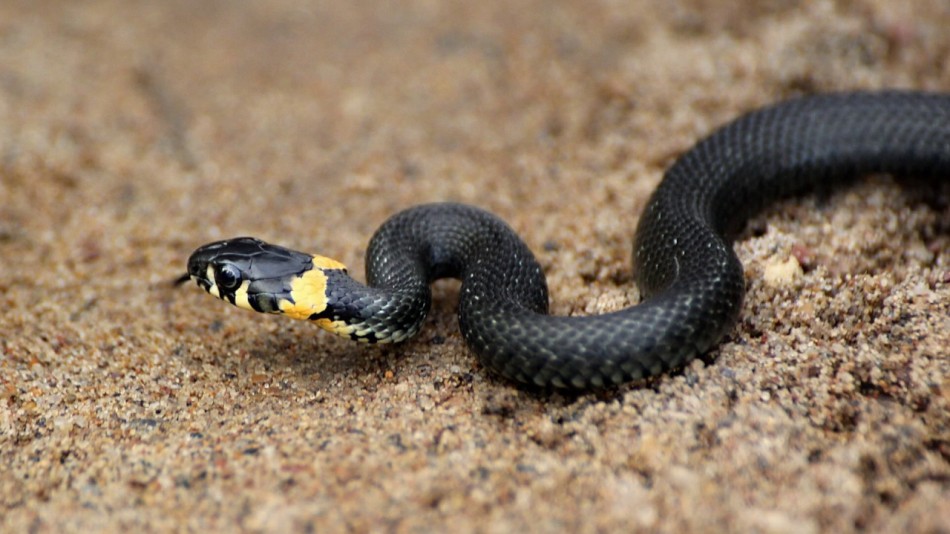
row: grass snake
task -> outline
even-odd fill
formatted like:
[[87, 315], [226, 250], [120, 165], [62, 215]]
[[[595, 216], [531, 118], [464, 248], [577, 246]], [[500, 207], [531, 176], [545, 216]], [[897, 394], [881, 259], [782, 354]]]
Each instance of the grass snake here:
[[371, 238], [366, 256], [366, 286], [347, 276], [345, 266], [329, 258], [298, 252], [245, 236], [199, 247], [188, 260], [188, 277], [212, 294], [244, 308], [311, 320], [327, 330], [365, 342], [403, 341], [418, 331], [430, 307], [430, 282], [443, 277], [460, 278], [459, 325], [467, 344], [488, 368], [509, 379], [533, 385], [581, 389], [621, 383], [654, 375], [681, 366], [714, 347], [737, 321], [744, 293], [743, 270], [731, 243], [748, 218], [776, 200], [806, 191], [813, 186], [878, 172], [950, 179], [950, 95], [905, 91], [822, 94], [802, 97], [753, 111], [716, 130], [684, 154], [669, 168], [641, 216], [634, 240], [634, 277], [644, 300], [640, 304], [600, 316], [548, 316], [548, 293], [542, 268], [524, 242], [500, 218], [473, 206], [450, 203], [418, 205], [390, 217]]

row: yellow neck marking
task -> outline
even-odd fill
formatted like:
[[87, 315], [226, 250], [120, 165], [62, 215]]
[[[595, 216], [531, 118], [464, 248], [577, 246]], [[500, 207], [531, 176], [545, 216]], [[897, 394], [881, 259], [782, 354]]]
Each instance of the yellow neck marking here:
[[313, 259], [314, 268], [302, 274], [291, 282], [291, 294], [293, 301], [285, 299], [280, 301], [279, 305], [280, 309], [285, 315], [297, 319], [307, 319], [314, 314], [324, 311], [327, 306], [327, 277], [323, 270], [327, 269], [346, 270], [345, 265], [329, 258], [315, 255]]
[[321, 269], [333, 269], [346, 271], [347, 269], [345, 265], [333, 259], [318, 255], [314, 255], [312, 260], [314, 267]]
[[[316, 320], [315, 323], [321, 328], [330, 332], [341, 336], [348, 337], [353, 332], [355, 327], [352, 326], [343, 321], [332, 321], [334, 320], [324, 318]], [[366, 340], [361, 338], [362, 342]]]

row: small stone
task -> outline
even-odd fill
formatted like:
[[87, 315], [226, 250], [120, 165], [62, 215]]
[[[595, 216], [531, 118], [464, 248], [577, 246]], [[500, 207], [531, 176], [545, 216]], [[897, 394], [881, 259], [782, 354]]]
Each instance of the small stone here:
[[784, 261], [773, 261], [766, 265], [763, 274], [763, 278], [766, 284], [772, 287], [776, 287], [788, 285], [798, 278], [802, 276], [803, 272], [801, 265], [794, 256], [790, 256]]

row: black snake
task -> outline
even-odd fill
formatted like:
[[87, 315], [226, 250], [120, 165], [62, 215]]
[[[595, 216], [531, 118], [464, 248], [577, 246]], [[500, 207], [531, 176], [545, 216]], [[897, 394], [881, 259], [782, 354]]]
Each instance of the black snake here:
[[369, 342], [402, 341], [417, 332], [430, 306], [430, 282], [443, 276], [462, 279], [458, 321], [465, 340], [489, 368], [510, 379], [535, 385], [574, 388], [598, 387], [654, 375], [682, 365], [713, 347], [736, 323], [744, 291], [743, 271], [730, 242], [751, 215], [778, 199], [805, 191], [815, 185], [876, 172], [907, 174], [950, 179], [950, 95], [895, 91], [828, 94], [799, 98], [751, 112], [715, 131], [678, 159], [666, 173], [642, 214], [634, 242], [634, 275], [644, 300], [638, 305], [599, 316], [560, 317], [547, 315], [548, 294], [542, 269], [526, 245], [501, 219], [475, 207], [448, 203], [417, 206], [395, 215], [382, 225], [371, 240], [366, 257], [367, 286], [352, 280], [339, 262], [244, 238], [216, 242], [197, 249], [189, 259], [187, 275], [212, 294], [245, 308], [311, 320], [336, 333]]

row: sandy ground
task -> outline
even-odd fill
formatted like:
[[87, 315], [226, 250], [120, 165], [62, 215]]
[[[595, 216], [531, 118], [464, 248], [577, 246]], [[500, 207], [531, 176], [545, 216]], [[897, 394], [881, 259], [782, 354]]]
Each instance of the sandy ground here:
[[[740, 112], [795, 94], [848, 88], [903, 87], [950, 90], [950, 3], [933, 1], [558, 1], [408, 2], [4, 1], [0, 7], [0, 529], [11, 532], [183, 530], [316, 531], [569, 531], [950, 532], [950, 213], [947, 187], [877, 177], [847, 191], [786, 202], [754, 220], [738, 245], [750, 287], [741, 322], [720, 349], [675, 375], [610, 391], [572, 397], [521, 390], [484, 370], [460, 339], [454, 311], [458, 284], [438, 283], [432, 317], [415, 341], [379, 350], [334, 338], [309, 325], [232, 309], [193, 287], [169, 288], [194, 246], [244, 233], [338, 258], [361, 277], [364, 245], [379, 222], [397, 210], [422, 201], [451, 200], [474, 203], [497, 212], [525, 236], [547, 271], [557, 314], [599, 313], [638, 300], [630, 279], [630, 241], [639, 213], [665, 167], [699, 137]], [[804, 271], [773, 277], [789, 256], [799, 259]]]

